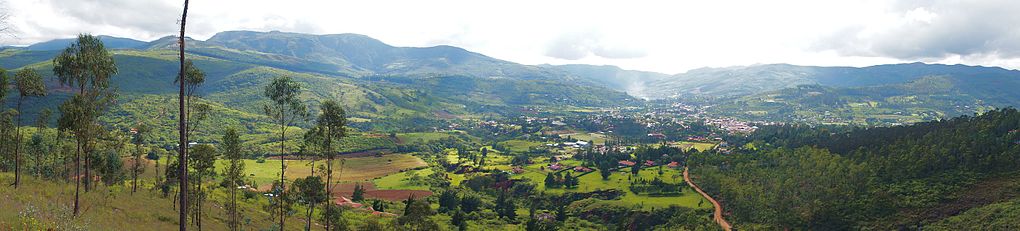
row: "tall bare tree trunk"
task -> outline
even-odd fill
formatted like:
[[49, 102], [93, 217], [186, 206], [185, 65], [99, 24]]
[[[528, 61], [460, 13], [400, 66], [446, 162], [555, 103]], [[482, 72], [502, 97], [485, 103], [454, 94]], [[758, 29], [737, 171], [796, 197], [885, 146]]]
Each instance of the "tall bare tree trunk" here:
[[84, 184], [85, 192], [89, 192], [91, 188], [92, 184], [92, 178], [90, 174], [90, 159], [91, 159], [89, 154], [90, 152], [88, 145], [89, 141], [90, 140], [86, 139], [82, 142], [82, 151], [84, 155], [84, 162], [85, 162], [84, 166], [85, 176], [84, 174], [85, 179]]
[[286, 123], [285, 116], [282, 109], [280, 113], [281, 117], [281, 138], [280, 151], [281, 149], [280, 157], [281, 169], [280, 180], [281, 190], [277, 196], [279, 198], [280, 216], [280, 229], [285, 230], [284, 226], [285, 220], [286, 207], [285, 207], [282, 195], [284, 194], [285, 189], [285, 177], [284, 179], [285, 171], [285, 165], [284, 161], [285, 149], [285, 141]]
[[12, 185], [13, 185], [15, 189], [19, 187], [20, 181], [20, 158], [21, 134], [20, 132], [21, 128], [21, 115], [23, 114], [21, 110], [21, 102], [20, 97], [17, 104], [17, 111], [18, 115], [17, 118], [16, 127], [15, 152], [15, 180]]
[[[138, 169], [140, 158], [136, 156], [134, 159], [134, 165], [132, 169], [133, 180], [132, 185], [132, 190], [131, 194], [135, 193], [137, 189], [137, 181]], [[136, 149], [138, 149], [137, 146]]]
[[[179, 57], [180, 61], [179, 84], [180, 82], [179, 91], [179, 145], [178, 149], [179, 153], [179, 166], [180, 188], [186, 190], [187, 188], [187, 145], [188, 145], [186, 117], [185, 112], [185, 62], [185, 37], [186, 19], [189, 1], [185, 0], [182, 16], [180, 23], [181, 29], [179, 39]], [[181, 192], [180, 197], [179, 230], [184, 231], [187, 229], [187, 193]]]
[[75, 154], [75, 186], [76, 184], [75, 191], [74, 211], [74, 215], [76, 218], [79, 214], [79, 194], [81, 183], [81, 177], [82, 177], [80, 173], [81, 169], [80, 165], [81, 161], [80, 158], [80, 154], [82, 149], [80, 139], [76, 144], [77, 150]]

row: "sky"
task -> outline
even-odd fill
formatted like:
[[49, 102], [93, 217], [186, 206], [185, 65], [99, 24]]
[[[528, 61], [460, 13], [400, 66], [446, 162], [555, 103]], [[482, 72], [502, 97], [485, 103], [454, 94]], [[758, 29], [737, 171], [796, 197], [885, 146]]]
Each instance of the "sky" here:
[[[826, 66], [864, 66], [893, 63], [916, 62], [997, 66], [1013, 69], [1020, 68], [1020, 1], [1010, 0], [963, 1], [959, 0], [852, 0], [836, 1], [814, 0], [742, 1], [721, 0], [703, 1], [665, 0], [661, 1], [541, 0], [490, 1], [418, 0], [399, 1], [389, 0], [354, 1], [330, 0], [191, 0], [186, 35], [203, 41], [218, 32], [231, 30], [278, 31], [318, 34], [354, 33], [370, 36], [391, 45], [419, 47], [441, 45], [456, 46], [497, 58], [525, 64], [574, 64], [614, 65], [629, 69], [653, 71], [674, 74], [701, 67], [720, 67], [778, 63]], [[69, 38], [81, 33], [116, 36], [148, 41], [176, 33], [184, 1], [156, 0], [5, 0], [2, 8], [9, 14], [10, 36], [0, 37], [2, 45], [25, 45], [57, 38]]]

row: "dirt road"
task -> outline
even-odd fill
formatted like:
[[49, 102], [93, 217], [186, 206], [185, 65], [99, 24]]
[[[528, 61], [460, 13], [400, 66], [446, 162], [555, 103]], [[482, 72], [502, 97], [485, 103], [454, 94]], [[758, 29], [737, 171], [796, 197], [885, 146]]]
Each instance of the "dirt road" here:
[[688, 173], [688, 169], [685, 167], [683, 174], [684, 180], [701, 195], [712, 203], [714, 207], [714, 221], [720, 225], [722, 229], [727, 231], [731, 231], [731, 225], [724, 219], [722, 206], [714, 199], [706, 193], [695, 184], [691, 180]]

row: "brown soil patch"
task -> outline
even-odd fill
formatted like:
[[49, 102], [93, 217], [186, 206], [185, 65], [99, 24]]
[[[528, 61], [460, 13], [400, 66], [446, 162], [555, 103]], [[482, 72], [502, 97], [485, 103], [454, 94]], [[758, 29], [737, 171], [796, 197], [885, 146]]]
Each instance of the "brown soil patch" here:
[[[377, 190], [372, 182], [361, 182], [365, 189], [365, 198], [379, 199], [393, 201], [401, 201], [407, 199], [411, 194], [418, 198], [429, 196], [433, 194], [431, 191], [423, 190]], [[354, 183], [345, 183], [334, 186], [333, 191], [333, 196], [343, 196], [349, 198], [353, 195]]]

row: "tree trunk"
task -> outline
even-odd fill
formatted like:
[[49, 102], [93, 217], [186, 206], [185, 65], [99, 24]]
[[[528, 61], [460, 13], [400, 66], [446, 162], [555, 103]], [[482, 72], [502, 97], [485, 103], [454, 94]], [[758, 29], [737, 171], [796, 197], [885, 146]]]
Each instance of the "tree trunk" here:
[[20, 157], [21, 135], [20, 131], [21, 125], [21, 115], [23, 114], [21, 110], [21, 98], [20, 96], [17, 105], [17, 113], [18, 113], [16, 125], [16, 129], [15, 150], [15, 180], [12, 185], [15, 189], [19, 187], [20, 181]]
[[81, 169], [80, 165], [81, 161], [80, 159], [81, 147], [80, 140], [76, 143], [77, 150], [75, 156], [75, 186], [76, 184], [75, 190], [74, 211], [74, 215], [76, 218], [79, 214], [79, 194], [81, 183], [81, 177], [80, 173]]
[[[331, 181], [332, 177], [332, 170], [333, 156], [328, 156], [327, 163], [326, 162], [327, 168], [326, 192], [327, 194], [327, 202], [325, 203], [324, 212], [333, 203], [332, 196], [332, 185]], [[326, 230], [330, 230], [331, 226], [331, 222], [329, 219], [325, 219], [325, 224]]]
[[[136, 156], [134, 159], [134, 166], [132, 169], [133, 180], [132, 185], [132, 190], [131, 194], [135, 193], [137, 189], [137, 182], [138, 168], [140, 159], [139, 157], [141, 156]], [[137, 145], [136, 147], [136, 151], [140, 150], [140, 149]]]
[[307, 219], [306, 224], [306, 229], [304, 230], [311, 230], [312, 216], [312, 215], [314, 212], [314, 204], [310, 202], [308, 203], [309, 207], [306, 218]]
[[86, 193], [90, 191], [91, 187], [92, 179], [90, 173], [90, 159], [91, 159], [89, 154], [88, 139], [85, 139], [82, 145], [82, 151], [84, 155], [84, 163], [85, 161], [84, 167], [85, 175], [84, 188]]
[[281, 151], [280, 156], [281, 169], [280, 180], [281, 190], [277, 196], [280, 200], [279, 199], [280, 213], [280, 229], [285, 230], [284, 226], [285, 220], [285, 216], [286, 210], [283, 199], [283, 195], [285, 190], [285, 165], [284, 161], [285, 147], [285, 142], [286, 122], [285, 118], [283, 114], [283, 108], [280, 112], [281, 118], [281, 142], [280, 147]]
[[[187, 146], [188, 142], [187, 133], [187, 128], [185, 110], [185, 65], [185, 29], [188, 6], [188, 0], [185, 0], [182, 16], [180, 23], [181, 27], [179, 39], [179, 59], [180, 63], [179, 82], [179, 127], [179, 166], [180, 188], [186, 190], [187, 188]], [[179, 231], [186, 231], [187, 227], [187, 193], [180, 193], [180, 198]]]

